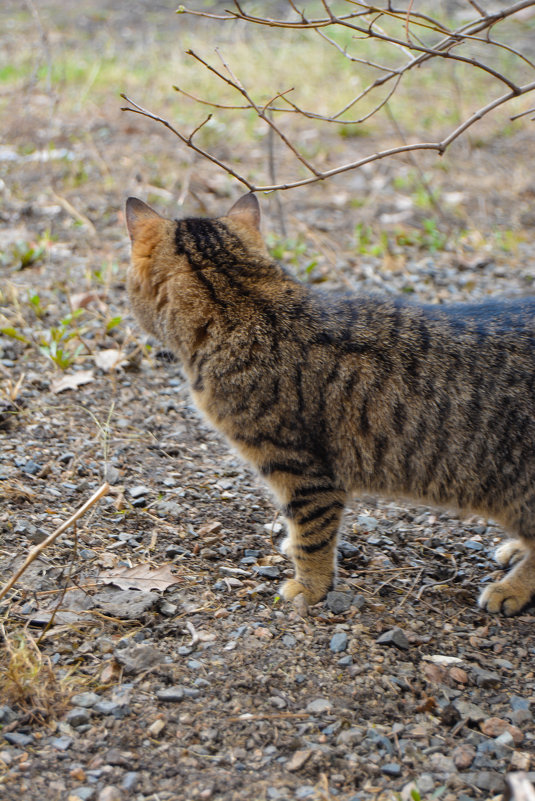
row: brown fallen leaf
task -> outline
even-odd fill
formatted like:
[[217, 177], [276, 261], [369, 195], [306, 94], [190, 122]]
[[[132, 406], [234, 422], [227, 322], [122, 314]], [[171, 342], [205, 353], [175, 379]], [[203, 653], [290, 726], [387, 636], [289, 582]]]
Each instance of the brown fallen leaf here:
[[179, 578], [171, 572], [171, 568], [169, 564], [163, 565], [157, 568], [153, 568], [148, 564], [141, 564], [130, 568], [115, 569], [99, 576], [98, 580], [107, 584], [113, 584], [124, 590], [132, 589], [147, 590], [155, 589], [162, 592], [169, 587], [180, 582]]
[[106, 293], [91, 290], [86, 292], [76, 293], [70, 296], [70, 302], [73, 310], [81, 308], [85, 308], [91, 303], [97, 301], [99, 309], [104, 309], [106, 308], [102, 301], [106, 299]]
[[63, 375], [51, 382], [50, 388], [53, 393], [57, 394], [64, 391], [72, 389], [76, 389], [81, 385], [92, 382], [94, 379], [94, 374], [92, 370], [87, 370], [69, 374]]
[[127, 360], [123, 351], [116, 349], [105, 349], [95, 353], [93, 358], [96, 366], [105, 371], [117, 370], [123, 367], [127, 364]]

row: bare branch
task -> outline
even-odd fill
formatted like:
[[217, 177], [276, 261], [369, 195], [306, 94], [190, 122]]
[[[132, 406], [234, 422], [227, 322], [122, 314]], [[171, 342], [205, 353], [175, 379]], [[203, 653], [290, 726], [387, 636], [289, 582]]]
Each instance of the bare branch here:
[[[131, 107], [124, 109], [159, 122], [178, 137], [184, 144], [228, 173], [252, 191], [272, 191], [304, 186], [359, 167], [380, 159], [421, 150], [434, 150], [441, 155], [459, 137], [478, 121], [512, 99], [535, 91], [535, 63], [516, 45], [494, 38], [494, 27], [528, 8], [535, 9], [535, 0], [520, 0], [491, 13], [486, 11], [480, 0], [466, 0], [474, 11], [469, 20], [453, 25], [415, 10], [413, 0], [407, 0], [404, 8], [395, 7], [392, 0], [380, 0], [376, 3], [346, 0], [351, 12], [338, 15], [328, 0], [321, 0], [320, 16], [310, 19], [297, 4], [298, 0], [287, 0], [293, 16], [289, 19], [255, 15], [245, 11], [239, 0], [234, 0], [234, 6], [222, 15], [180, 7], [179, 12], [204, 17], [221, 22], [240, 20], [246, 24], [304, 32], [311, 31], [348, 61], [364, 65], [375, 72], [364, 87], [335, 112], [321, 112], [317, 109], [305, 109], [290, 93], [295, 90], [274, 91], [267, 102], [255, 99], [255, 93], [243, 83], [216, 48], [222, 67], [217, 67], [192, 50], [187, 51], [196, 61], [239, 95], [242, 100], [237, 104], [209, 101], [175, 86], [175, 90], [198, 103], [227, 111], [253, 111], [268, 128], [272, 150], [276, 137], [310, 175], [277, 184], [273, 167], [268, 185], [254, 185], [235, 169], [198, 145], [195, 137], [210, 119], [210, 115], [188, 135], [163, 118], [141, 107], [123, 95]], [[386, 149], [328, 169], [318, 169], [304, 153], [299, 144], [299, 134], [291, 135], [278, 124], [278, 115], [287, 113], [313, 121], [346, 125], [360, 124], [388, 107], [388, 101], [394, 96], [406, 74], [433, 61], [458, 63], [479, 71], [506, 86], [506, 93], [496, 96], [464, 119], [444, 137], [435, 141], [406, 142], [397, 147]], [[472, 52], [474, 44], [483, 52], [503, 51], [513, 58], [512, 65], [503, 70]], [[384, 64], [384, 56], [377, 60], [367, 56], [375, 42], [390, 46], [393, 52], [392, 65]], [[344, 47], [330, 31], [347, 30], [353, 39], [350, 45]], [[510, 117], [516, 119], [535, 112], [532, 108]], [[358, 50], [363, 39], [368, 43], [364, 54]], [[534, 71], [526, 78], [526, 70]], [[348, 120], [349, 111], [355, 119]]]

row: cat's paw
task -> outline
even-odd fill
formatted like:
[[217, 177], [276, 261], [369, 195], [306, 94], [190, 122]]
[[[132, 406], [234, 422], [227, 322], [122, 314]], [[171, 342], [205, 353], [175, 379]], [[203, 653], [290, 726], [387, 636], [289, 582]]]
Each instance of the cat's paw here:
[[319, 588], [314, 588], [306, 586], [296, 579], [289, 579], [281, 586], [281, 593], [285, 600], [292, 600], [300, 594], [302, 594], [307, 604], [314, 604], [325, 598], [326, 592]]
[[526, 555], [527, 549], [523, 542], [517, 539], [508, 539], [499, 545], [494, 552], [494, 558], [496, 562], [502, 566], [514, 565], [521, 561]]
[[497, 613], [501, 612], [507, 616], [511, 616], [520, 612], [531, 600], [533, 589], [513, 576], [509, 576], [488, 586], [481, 594], [478, 602], [480, 607], [492, 613]]

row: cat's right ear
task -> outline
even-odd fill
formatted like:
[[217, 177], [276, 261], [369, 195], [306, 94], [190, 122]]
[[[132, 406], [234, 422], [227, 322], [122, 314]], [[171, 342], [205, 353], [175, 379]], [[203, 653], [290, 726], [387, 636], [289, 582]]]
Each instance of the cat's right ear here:
[[126, 202], [125, 212], [126, 224], [132, 242], [135, 238], [137, 225], [143, 220], [152, 219], [164, 219], [144, 202], [134, 197], [129, 197]]

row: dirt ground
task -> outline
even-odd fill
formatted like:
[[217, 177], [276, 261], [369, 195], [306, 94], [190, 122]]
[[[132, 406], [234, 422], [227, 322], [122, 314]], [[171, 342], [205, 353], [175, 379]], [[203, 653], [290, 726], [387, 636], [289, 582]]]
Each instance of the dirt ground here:
[[[25, 81], [1, 84], [0, 197], [0, 582], [7, 582], [33, 546], [42, 542], [107, 480], [109, 492], [38, 557], [0, 604], [0, 797], [9, 801], [176, 801], [180, 799], [350, 801], [441, 798], [445, 801], [506, 800], [505, 774], [519, 769], [535, 779], [535, 639], [533, 606], [514, 619], [486, 615], [475, 604], [480, 587], [497, 576], [491, 550], [506, 535], [493, 521], [374, 498], [356, 498], [343, 520], [338, 586], [325, 603], [304, 611], [280, 600], [277, 586], [292, 570], [277, 548], [283, 525], [264, 485], [200, 419], [190, 402], [179, 365], [155, 342], [144, 337], [130, 314], [123, 278], [130, 250], [123, 219], [124, 198], [134, 193], [170, 215], [224, 213], [241, 191], [235, 182], [188, 152], [163, 128], [120, 111], [119, 84], [103, 102], [64, 105], [45, 69]], [[388, 161], [282, 197], [285, 233], [274, 197], [263, 198], [264, 228], [275, 253], [303, 278], [362, 291], [402, 292], [429, 302], [529, 293], [535, 277], [534, 122], [503, 131], [503, 124], [484, 123], [444, 156]], [[0, 50], [10, 59], [23, 40], [46, 67], [47, 46], [76, 49], [78, 37], [100, 41], [103, 25], [117, 47], [177, 46], [172, 3], [28, 3], [27, 7], [8, 0], [0, 12]], [[396, 132], [387, 129], [364, 141], [333, 137], [327, 150], [342, 157], [392, 143]], [[265, 143], [257, 141], [240, 159], [266, 163]]]

